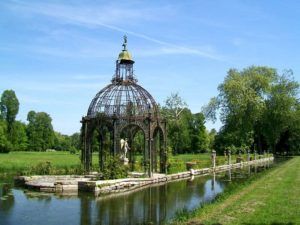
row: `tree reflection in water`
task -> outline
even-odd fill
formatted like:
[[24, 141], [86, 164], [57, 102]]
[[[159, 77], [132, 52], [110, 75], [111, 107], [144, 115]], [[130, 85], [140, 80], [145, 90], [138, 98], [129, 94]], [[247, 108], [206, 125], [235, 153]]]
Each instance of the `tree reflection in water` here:
[[216, 179], [216, 175], [211, 177], [198, 177], [192, 181], [188, 180], [181, 181], [149, 187], [139, 191], [131, 193], [125, 193], [114, 196], [106, 196], [97, 198], [94, 200], [83, 195], [81, 198], [81, 225], [100, 224], [143, 224], [151, 222], [155, 224], [161, 223], [170, 219], [175, 215], [178, 210], [186, 209], [190, 210], [198, 206], [205, 201], [209, 201], [214, 198], [216, 194], [220, 193], [224, 187], [223, 182]]

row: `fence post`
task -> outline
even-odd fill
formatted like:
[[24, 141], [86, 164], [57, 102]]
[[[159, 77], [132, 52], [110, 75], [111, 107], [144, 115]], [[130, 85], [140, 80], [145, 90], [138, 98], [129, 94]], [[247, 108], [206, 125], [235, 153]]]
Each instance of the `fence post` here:
[[216, 164], [216, 151], [214, 150], [212, 150], [212, 156], [211, 154], [212, 161], [212, 165], [214, 170], [215, 170]]
[[232, 151], [228, 150], [227, 158], [228, 162], [228, 165], [232, 164], [231, 163], [231, 152]]
[[247, 160], [249, 163], [250, 159], [250, 150], [247, 150]]

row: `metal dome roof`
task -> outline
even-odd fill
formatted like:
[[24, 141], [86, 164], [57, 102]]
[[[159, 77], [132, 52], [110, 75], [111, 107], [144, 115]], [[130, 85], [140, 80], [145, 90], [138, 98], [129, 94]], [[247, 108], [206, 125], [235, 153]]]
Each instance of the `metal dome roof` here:
[[[87, 116], [91, 118], [95, 117], [100, 114], [103, 114], [110, 117], [115, 116], [122, 118], [145, 116], [147, 116], [150, 112], [152, 116], [158, 115], [158, 109], [157, 105], [155, 101], [149, 92], [147, 92], [144, 88], [137, 84], [137, 80], [133, 73], [133, 64], [134, 62], [129, 54], [129, 58], [124, 57], [120, 54], [118, 59], [116, 62], [116, 72], [112, 79], [112, 83], [108, 85], [104, 88], [98, 92], [90, 104], [88, 111]], [[124, 38], [123, 50], [121, 53], [129, 52], [126, 50], [127, 40], [126, 35]], [[120, 60], [120, 55], [122, 56]]]
[[133, 82], [126, 82], [124, 81], [120, 83], [114, 83], [110, 84], [97, 93], [97, 94], [92, 101], [89, 107], [88, 112], [88, 117], [95, 117], [99, 114], [104, 114], [107, 116], [127, 117], [142, 116], [146, 116], [149, 112], [153, 115], [157, 115], [157, 105], [150, 93], [143, 88], [137, 84]]

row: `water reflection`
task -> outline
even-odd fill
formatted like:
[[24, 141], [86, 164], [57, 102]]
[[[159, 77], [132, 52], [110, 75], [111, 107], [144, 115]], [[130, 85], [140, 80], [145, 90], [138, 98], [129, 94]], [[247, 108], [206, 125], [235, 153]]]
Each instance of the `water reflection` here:
[[230, 167], [226, 174], [228, 179], [229, 180], [226, 180], [230, 182], [232, 179], [231, 172], [232, 174], [231, 169]]
[[216, 194], [220, 193], [224, 188], [224, 183], [216, 178], [216, 174], [211, 177], [198, 177], [193, 180], [194, 181], [188, 180], [176, 182], [163, 185], [154, 186], [131, 194], [123, 194], [117, 197], [103, 197], [96, 199], [95, 205], [93, 199], [87, 199], [83, 196], [81, 200], [81, 224], [141, 224], [150, 222], [157, 224], [167, 220], [173, 217], [177, 211], [184, 208], [190, 210], [198, 207], [201, 203], [212, 200]]
[[9, 184], [0, 184], [0, 197], [1, 201], [0, 208], [0, 213], [1, 211], [5, 212], [9, 212], [9, 210], [13, 207], [14, 203], [14, 199], [15, 200], [12, 192], [11, 185]]
[[183, 209], [191, 210], [206, 202], [213, 200], [217, 194], [222, 192], [229, 183], [239, 181], [246, 178], [259, 170], [267, 168], [263, 164], [258, 166], [254, 165], [236, 169], [231, 169], [223, 173], [214, 173], [210, 176], [195, 177], [185, 180], [149, 187], [135, 192], [97, 198], [91, 195], [81, 194], [78, 196], [63, 196], [26, 191], [19, 189], [12, 188], [0, 184], [0, 225], [5, 224], [21, 224], [25, 225], [42, 224], [75, 224], [85, 225], [100, 224], [146, 224], [151, 221], [154, 224], [158, 224], [168, 220], [175, 216], [175, 213]]

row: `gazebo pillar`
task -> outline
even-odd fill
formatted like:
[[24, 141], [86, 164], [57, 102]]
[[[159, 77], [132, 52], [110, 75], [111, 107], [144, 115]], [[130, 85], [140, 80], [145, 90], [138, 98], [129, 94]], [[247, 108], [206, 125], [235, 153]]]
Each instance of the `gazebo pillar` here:
[[168, 155], [167, 144], [167, 124], [165, 120], [164, 123], [164, 130], [163, 139], [164, 137], [163, 142], [164, 147], [163, 152], [163, 167], [162, 167], [160, 172], [163, 173], [167, 173], [167, 159]]
[[153, 170], [152, 159], [152, 137], [153, 139], [151, 132], [151, 123], [152, 125], [151, 116], [151, 112], [148, 112], [148, 119], [147, 117], [148, 123], [148, 152], [147, 150], [148, 156], [147, 164], [148, 168], [148, 176], [151, 177], [152, 177], [153, 173], [152, 175]]
[[90, 171], [91, 163], [91, 138], [88, 129], [89, 129], [88, 125], [89, 120], [88, 119], [83, 117], [81, 122], [82, 124], [82, 135], [83, 141], [82, 140], [83, 148], [81, 155], [81, 160], [84, 166], [85, 173]]

